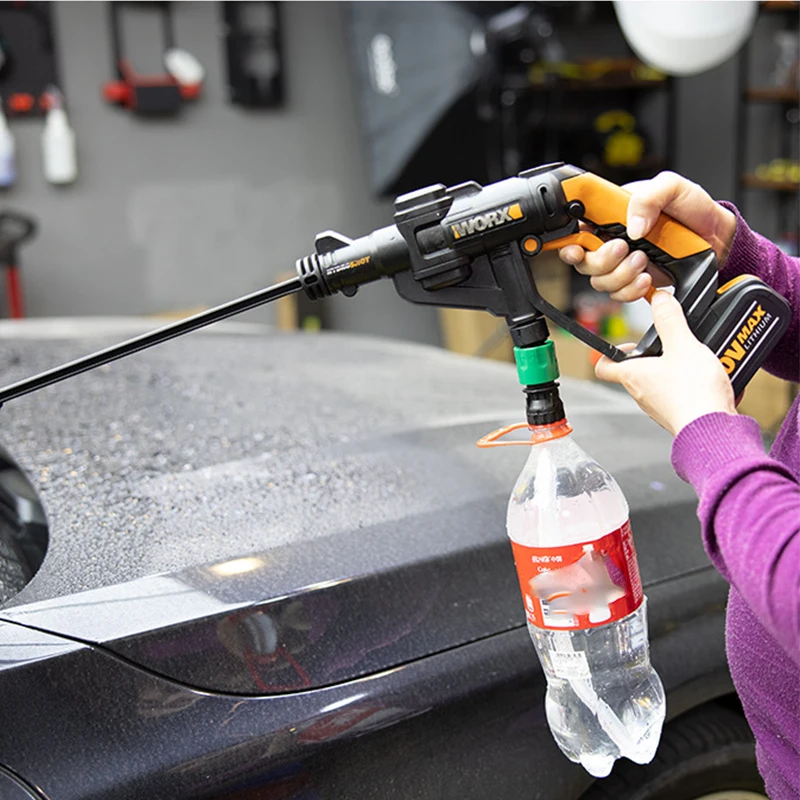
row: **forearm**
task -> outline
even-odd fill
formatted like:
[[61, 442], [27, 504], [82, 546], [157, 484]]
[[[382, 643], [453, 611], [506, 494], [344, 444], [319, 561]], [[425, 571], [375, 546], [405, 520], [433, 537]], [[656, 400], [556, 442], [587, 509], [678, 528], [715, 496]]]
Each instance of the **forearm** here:
[[705, 547], [716, 568], [737, 590], [764, 626], [796, 661], [800, 664], [800, 484], [787, 468], [764, 453], [757, 424], [750, 417], [710, 414], [695, 421], [680, 432], [673, 445], [673, 465], [680, 476], [694, 485], [700, 499], [699, 510]]

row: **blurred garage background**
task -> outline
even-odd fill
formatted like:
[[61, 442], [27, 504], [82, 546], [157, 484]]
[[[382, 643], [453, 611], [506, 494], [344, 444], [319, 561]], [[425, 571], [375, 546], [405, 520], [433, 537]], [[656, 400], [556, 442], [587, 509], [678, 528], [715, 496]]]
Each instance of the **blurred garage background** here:
[[[0, 248], [18, 268], [21, 313], [34, 317], [180, 314], [255, 291], [292, 269], [295, 259], [312, 251], [315, 232], [332, 228], [352, 237], [391, 222], [393, 194], [435, 182], [492, 181], [543, 162], [566, 160], [622, 183], [672, 168], [703, 185], [715, 198], [736, 200], [753, 227], [796, 255], [798, 246], [798, 3], [762, 2], [753, 35], [729, 61], [699, 76], [672, 79], [641, 64], [627, 46], [609, 2], [479, 3], [199, 2], [115, 3], [62, 2], [0, 4], [0, 84], [8, 130], [0, 138], [5, 174], [0, 209], [36, 219], [36, 233], [17, 247]], [[442, 312], [401, 302], [389, 283], [370, 287], [369, 300], [332, 297], [314, 307], [286, 305], [252, 312], [249, 319], [312, 331], [320, 327], [427, 342], [483, 357], [507, 358], [511, 352], [501, 325], [470, 312]], [[615, 341], [635, 336], [641, 319], [587, 293], [588, 285], [553, 258], [535, 264], [544, 295]], [[171, 68], [191, 90], [165, 96], [159, 114], [125, 106], [131, 74], [165, 76], [164, 51], [172, 46], [191, 55]], [[760, 376], [748, 393], [749, 408], [767, 430], [783, 418], [792, 390], [774, 379]], [[563, 373], [591, 377], [589, 352], [563, 336], [557, 341]], [[71, 139], [51, 109], [65, 108], [76, 143], [76, 163], [57, 174]], [[13, 218], [0, 237], [20, 234]]]

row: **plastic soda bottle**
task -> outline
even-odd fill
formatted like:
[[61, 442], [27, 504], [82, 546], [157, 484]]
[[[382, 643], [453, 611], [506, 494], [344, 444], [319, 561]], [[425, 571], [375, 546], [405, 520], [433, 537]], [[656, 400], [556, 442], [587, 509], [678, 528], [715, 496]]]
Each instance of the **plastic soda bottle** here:
[[[639, 764], [649, 763], [655, 755], [665, 715], [665, 698], [661, 681], [650, 663], [646, 608], [630, 526], [628, 503], [614, 478], [575, 443], [554, 381], [527, 387], [530, 454], [512, 492], [507, 509], [507, 524], [522, 594], [529, 632], [547, 680], [546, 714], [551, 732], [564, 754], [596, 777], [608, 776], [616, 759], [624, 756]], [[556, 367], [544, 372], [545, 377], [558, 377]], [[496, 440], [502, 432], [485, 438]]]

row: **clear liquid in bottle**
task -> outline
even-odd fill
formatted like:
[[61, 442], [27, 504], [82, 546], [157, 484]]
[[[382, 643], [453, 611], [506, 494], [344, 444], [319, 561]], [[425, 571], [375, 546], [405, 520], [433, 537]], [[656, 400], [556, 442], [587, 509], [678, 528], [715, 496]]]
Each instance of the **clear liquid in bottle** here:
[[547, 679], [546, 714], [554, 738], [565, 755], [596, 777], [608, 776], [616, 759], [624, 756], [639, 764], [650, 763], [656, 752], [665, 715], [665, 699], [662, 684], [649, 659], [646, 610], [630, 529], [628, 505], [615, 479], [573, 441], [565, 421], [548, 426], [550, 438], [533, 445], [508, 503], [507, 524], [521, 585], [529, 631]]

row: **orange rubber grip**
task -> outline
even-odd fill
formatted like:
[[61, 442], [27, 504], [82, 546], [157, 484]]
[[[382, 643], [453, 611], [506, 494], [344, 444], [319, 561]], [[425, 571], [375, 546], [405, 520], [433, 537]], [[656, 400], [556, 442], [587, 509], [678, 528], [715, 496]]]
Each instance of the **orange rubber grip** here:
[[[586, 209], [585, 218], [598, 226], [617, 224], [626, 225], [628, 204], [630, 197], [630, 192], [592, 173], [586, 172], [562, 181], [562, 186], [567, 202], [580, 201]], [[662, 212], [645, 239], [676, 260], [709, 250], [712, 246], [702, 238]]]
[[582, 247], [586, 250], [595, 251], [604, 243], [603, 240], [588, 231], [581, 231], [547, 242], [542, 245], [542, 251], [550, 251], [560, 249], [571, 244], [576, 244]]

